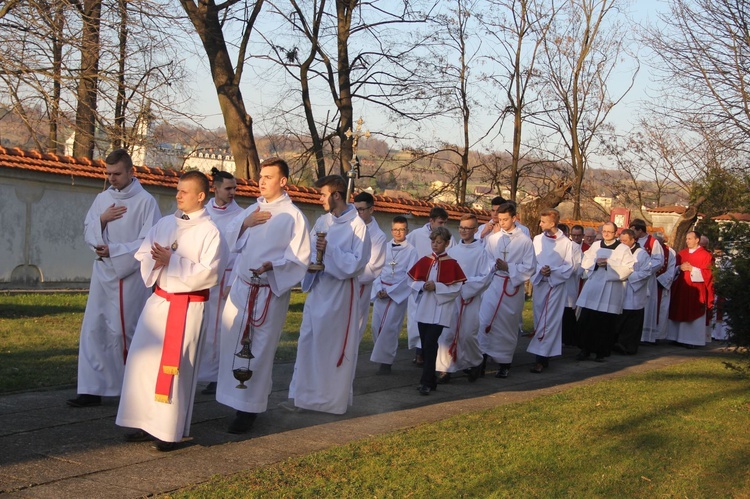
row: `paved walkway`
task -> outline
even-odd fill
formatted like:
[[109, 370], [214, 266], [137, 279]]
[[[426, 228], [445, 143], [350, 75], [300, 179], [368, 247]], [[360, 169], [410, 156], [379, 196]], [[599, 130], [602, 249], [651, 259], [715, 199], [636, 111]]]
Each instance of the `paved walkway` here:
[[234, 414], [233, 410], [219, 404], [209, 396], [197, 395], [193, 417], [192, 438], [173, 452], [161, 453], [151, 448], [149, 443], [123, 443], [125, 430], [114, 425], [118, 399], [106, 399], [100, 408], [70, 409], [64, 401], [75, 396], [74, 389], [21, 393], [0, 397], [0, 493], [23, 497], [137, 497], [171, 491], [207, 480], [215, 474], [225, 475], [260, 467], [294, 456], [310, 453], [374, 435], [378, 435], [508, 403], [517, 402], [610, 378], [659, 368], [717, 352], [718, 346], [692, 350], [670, 345], [647, 346], [635, 357], [614, 356], [604, 363], [574, 361], [575, 349], [566, 348], [562, 358], [552, 359], [550, 369], [539, 375], [528, 372], [534, 358], [524, 351], [529, 340], [521, 339], [511, 375], [506, 379], [494, 379], [494, 364], [486, 377], [471, 384], [461, 375], [428, 396], [420, 396], [415, 389], [420, 371], [412, 365], [410, 352], [400, 351], [391, 376], [375, 376], [377, 367], [369, 361], [369, 355], [360, 356], [355, 384], [354, 404], [345, 416], [337, 416], [313, 412], [289, 413], [276, 405], [286, 399], [293, 363], [277, 364], [269, 411], [259, 416], [252, 431], [246, 435], [230, 435], [225, 431]]

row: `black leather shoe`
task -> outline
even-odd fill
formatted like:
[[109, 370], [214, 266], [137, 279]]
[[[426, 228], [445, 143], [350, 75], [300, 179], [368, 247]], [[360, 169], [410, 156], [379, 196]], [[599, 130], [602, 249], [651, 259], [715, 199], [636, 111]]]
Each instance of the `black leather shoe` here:
[[157, 440], [152, 444], [152, 447], [161, 452], [168, 452], [174, 450], [176, 446], [176, 442], [168, 442]]
[[506, 367], [500, 367], [495, 376], [497, 378], [506, 378], [509, 376], [510, 368]]
[[201, 394], [206, 395], [215, 395], [216, 393], [217, 383], [215, 382], [210, 382], [201, 392]]
[[77, 408], [92, 407], [101, 405], [101, 396], [95, 395], [84, 394], [80, 394], [74, 399], [70, 399], [66, 402], [69, 406]]
[[438, 372], [436, 376], [437, 380], [436, 381], [437, 384], [447, 384], [450, 382], [451, 378], [451, 373], [445, 372]]
[[243, 434], [248, 432], [252, 427], [257, 415], [256, 413], [252, 413], [240, 411], [237, 411], [235, 418], [229, 426], [227, 432], [233, 434]]
[[392, 372], [392, 368], [391, 364], [387, 364], [381, 363], [377, 372], [375, 373], [378, 375], [390, 375]]
[[544, 368], [544, 365], [540, 363], [537, 363], [536, 365], [529, 370], [531, 371], [529, 372], [538, 374], [543, 372]]
[[424, 396], [429, 395], [432, 390], [431, 389], [431, 388], [426, 385], [420, 385], [418, 389], [419, 393]]
[[155, 438], [143, 430], [137, 430], [137, 431], [125, 434], [125, 442], [144, 442], [153, 440]]
[[476, 366], [467, 370], [468, 380], [471, 383], [475, 382], [480, 376], [481, 372], [481, 366]]

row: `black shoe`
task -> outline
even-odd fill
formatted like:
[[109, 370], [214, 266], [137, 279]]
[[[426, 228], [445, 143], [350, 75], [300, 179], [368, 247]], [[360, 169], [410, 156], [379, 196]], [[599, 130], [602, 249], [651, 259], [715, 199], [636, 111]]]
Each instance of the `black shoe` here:
[[425, 385], [420, 385], [418, 388], [419, 393], [424, 396], [429, 395], [432, 390], [429, 386]]
[[101, 405], [101, 396], [96, 395], [80, 394], [74, 399], [70, 399], [65, 402], [71, 407], [79, 408], [99, 406]]
[[625, 355], [627, 353], [624, 346], [618, 343], [614, 344], [611, 350], [617, 353]]
[[376, 375], [390, 375], [392, 372], [392, 368], [391, 364], [387, 364], [381, 363]]
[[508, 367], [500, 367], [498, 371], [495, 376], [497, 378], [506, 378], [509, 376], [510, 368]]
[[153, 436], [143, 430], [137, 430], [137, 431], [125, 434], [125, 442], [144, 442], [153, 440], [154, 438]]
[[162, 441], [157, 439], [152, 445], [152, 447], [161, 452], [168, 452], [174, 450], [176, 446], [176, 442], [168, 442]]
[[544, 365], [540, 363], [537, 363], [536, 365], [529, 370], [531, 371], [529, 372], [538, 374], [543, 372], [544, 368]]
[[488, 356], [487, 354], [483, 354], [483, 360], [480, 366], [479, 367], [479, 377], [484, 378], [485, 376], [487, 360], [488, 360]]
[[217, 383], [215, 382], [210, 382], [201, 392], [201, 394], [206, 395], [215, 395], [216, 393]]
[[588, 360], [590, 355], [588, 352], [582, 351], [577, 354], [575, 359], [581, 361]]
[[447, 372], [437, 372], [436, 375], [437, 380], [436, 381], [437, 384], [447, 384], [450, 382], [451, 378], [451, 373]]
[[257, 415], [256, 413], [252, 413], [240, 411], [237, 411], [235, 418], [229, 426], [227, 432], [233, 434], [243, 434], [248, 432], [252, 427]]
[[471, 383], [475, 382], [480, 376], [481, 374], [481, 366], [477, 366], [467, 369], [468, 381]]
[[595, 363], [596, 362], [601, 363], [605, 362], [605, 360], [604, 356], [597, 356], [593, 359]]

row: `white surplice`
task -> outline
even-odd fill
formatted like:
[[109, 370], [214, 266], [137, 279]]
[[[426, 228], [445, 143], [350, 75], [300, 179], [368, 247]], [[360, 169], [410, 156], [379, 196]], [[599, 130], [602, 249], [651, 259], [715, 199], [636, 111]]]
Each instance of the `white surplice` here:
[[[647, 286], [648, 292], [648, 300], [644, 312], [644, 326], [641, 341], [654, 343], [660, 336], [659, 328], [657, 324], [657, 317], [658, 313], [657, 302], [657, 284], [656, 275], [664, 263], [664, 254], [662, 246], [655, 238], [651, 247], [650, 259], [651, 275], [648, 280]], [[646, 245], [649, 238], [653, 238], [653, 236], [648, 235], [638, 240], [639, 245], [648, 253]]]
[[370, 258], [371, 246], [366, 225], [358, 215], [353, 205], [348, 205], [347, 209], [339, 218], [330, 213], [319, 217], [311, 234], [311, 247], [314, 252], [317, 239], [315, 234], [321, 230], [327, 231], [327, 244], [324, 256], [325, 271], [305, 274], [301, 289], [309, 293], [305, 302], [294, 371], [288, 394], [297, 407], [336, 414], [344, 414], [352, 401], [351, 390], [354, 377], [359, 320], [358, 293], [358, 276], [362, 273]]
[[367, 229], [371, 244], [371, 256], [363, 272], [358, 276], [359, 288], [359, 335], [356, 343], [359, 345], [366, 329], [369, 313], [373, 283], [380, 274], [386, 262], [386, 235], [380, 228], [374, 217], [367, 225]]
[[[478, 239], [468, 244], [461, 242], [448, 250], [448, 255], [456, 260], [463, 271], [467, 279], [461, 287], [460, 293], [455, 302], [456, 311], [453, 315], [450, 327], [443, 330], [438, 342], [438, 351], [436, 363], [436, 370], [442, 372], [455, 372], [480, 365], [483, 359], [482, 352], [479, 346], [477, 335], [479, 327], [479, 313], [482, 293], [486, 290], [492, 281], [495, 261], [491, 254], [485, 249], [485, 245]], [[455, 361], [450, 351], [455, 339]], [[455, 338], [458, 331], [458, 339]]]
[[[410, 280], [407, 273], [418, 260], [415, 248], [406, 241], [395, 247], [392, 239], [386, 246], [385, 255], [385, 266], [373, 283], [372, 292], [373, 308], [371, 329], [374, 343], [370, 361], [385, 364], [393, 364], [398, 350], [398, 341], [406, 312], [408, 299], [411, 295]], [[377, 294], [381, 291], [388, 292], [388, 298], [378, 298]]]
[[[613, 249], [601, 247], [603, 241], [595, 241], [584, 254], [582, 262], [582, 267], [588, 276], [582, 289], [576, 305], [582, 308], [614, 314], [622, 313], [626, 284], [627, 279], [633, 271], [635, 259], [627, 246], [619, 244]], [[597, 267], [596, 260], [602, 258], [608, 259], [606, 267]]]
[[[308, 223], [301, 211], [294, 205], [288, 195], [284, 194], [269, 204], [262, 196], [235, 219], [228, 231], [231, 250], [237, 254], [230, 293], [222, 316], [220, 365], [216, 397], [218, 402], [244, 412], [256, 413], [265, 412], [272, 387], [272, 372], [274, 359], [288, 310], [292, 287], [299, 283], [305, 275], [310, 261], [310, 239]], [[250, 330], [251, 351], [255, 358], [249, 361], [234, 356], [241, 348], [240, 340], [251, 317], [249, 306], [251, 294], [255, 297]], [[272, 215], [266, 222], [247, 229], [239, 237], [242, 221], [258, 208]], [[237, 389], [238, 384], [233, 375], [233, 368], [249, 367], [253, 372], [252, 378], [245, 383], [248, 389]], [[259, 281], [254, 285], [251, 269], [256, 269], [269, 260], [274, 270], [261, 274]]]
[[[569, 239], [558, 229], [554, 238], [543, 233], [536, 236], [533, 241], [535, 255], [537, 264], [536, 271], [531, 280], [534, 286], [533, 295], [534, 324], [535, 332], [526, 351], [530, 353], [545, 357], [561, 355], [562, 351], [562, 340], [561, 336], [563, 311], [567, 297], [565, 282], [573, 275], [574, 265], [574, 255], [573, 242]], [[542, 276], [541, 270], [544, 266], [549, 266], [551, 273], [549, 277]]]
[[[417, 255], [417, 261], [421, 258], [432, 254], [430, 235], [432, 231], [429, 221], [427, 224], [412, 231], [407, 236], [407, 241], [416, 249]], [[421, 348], [420, 337], [415, 316], [417, 303], [415, 301], [417, 295], [414, 294], [410, 296], [407, 309], [407, 325], [408, 349], [417, 348]], [[455, 245], [455, 237], [451, 237], [447, 250]]]
[[[120, 396], [125, 365], [124, 355], [125, 349], [129, 349], [138, 318], [151, 291], [143, 283], [138, 272], [139, 263], [135, 258], [135, 254], [148, 232], [161, 216], [156, 200], [144, 189], [135, 177], [128, 186], [119, 191], [111, 187], [97, 195], [86, 216], [84, 224], [84, 238], [88, 246], [108, 245], [110, 256], [94, 260], [88, 298], [81, 329], [78, 363], [78, 393], [105, 396]], [[109, 221], [102, 232], [100, 215], [113, 204], [119, 207], [124, 206], [128, 209], [119, 220]]]
[[[219, 284], [210, 289], [210, 297], [205, 307], [205, 315], [203, 323], [203, 339], [198, 377], [199, 382], [216, 382], [218, 378], [219, 361], [220, 325], [221, 314], [227, 297], [233, 264], [237, 253], [230, 252], [224, 268], [220, 270]], [[207, 203], [205, 208], [214, 223], [219, 230], [227, 246], [232, 247], [227, 238], [227, 232], [231, 221], [244, 210], [233, 200], [221, 207], [215, 204], [215, 198]]]
[[510, 231], [501, 231], [486, 238], [486, 247], [493, 259], [503, 259], [508, 265], [508, 271], [495, 271], [490, 286], [482, 295], [479, 316], [478, 341], [482, 352], [500, 364], [511, 364], [518, 340], [518, 327], [522, 317], [525, 299], [525, 283], [530, 279], [536, 267], [536, 260], [532, 240], [521, 231], [517, 226]]
[[[205, 302], [192, 302], [188, 305], [178, 374], [173, 379], [170, 403], [156, 402], [155, 389], [161, 360], [170, 302], [162, 296], [153, 293], [146, 303], [137, 325], [125, 371], [123, 386], [116, 422], [120, 426], [142, 429], [162, 441], [177, 442], [189, 434], [190, 423], [197, 376], [196, 363], [200, 347], [201, 329]], [[135, 256], [141, 263], [141, 275], [147, 287], [157, 285], [168, 293], [185, 293], [207, 290], [216, 285], [219, 279], [219, 270], [224, 264], [228, 252], [219, 232], [205, 209], [189, 214], [190, 220], [183, 220], [181, 211], [163, 218], [151, 229]], [[173, 250], [168, 266], [155, 269], [155, 263], [150, 253], [154, 241]]]
[[676, 253], [672, 247], [668, 247], [667, 268], [665, 271], [656, 277], [658, 286], [657, 293], [661, 291], [661, 299], [659, 304], [658, 323], [658, 331], [657, 340], [662, 340], [667, 338], [667, 331], [669, 310], [671, 298], [671, 287], [676, 275]]
[[646, 251], [639, 247], [634, 252], [630, 250], [635, 260], [632, 273], [627, 277], [623, 307], [624, 310], [639, 310], [645, 308], [648, 298], [647, 282], [651, 274], [650, 259]]

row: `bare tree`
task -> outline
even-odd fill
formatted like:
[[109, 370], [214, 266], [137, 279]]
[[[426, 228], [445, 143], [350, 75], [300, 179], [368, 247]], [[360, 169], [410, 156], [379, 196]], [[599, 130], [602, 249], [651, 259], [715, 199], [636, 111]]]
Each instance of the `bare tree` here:
[[627, 48], [627, 39], [624, 27], [617, 17], [622, 0], [568, 0], [556, 16], [543, 42], [543, 54], [539, 66], [545, 86], [541, 92], [544, 114], [534, 118], [535, 123], [552, 131], [565, 151], [574, 175], [573, 184], [574, 218], [581, 219], [581, 187], [591, 154], [603, 132], [609, 131], [606, 120], [610, 112], [631, 89], [638, 69], [630, 75], [630, 81], [624, 90], [614, 97], [610, 92], [609, 83]]
[[495, 77], [506, 95], [506, 100], [501, 100], [500, 116], [511, 115], [513, 123], [513, 133], [508, 176], [511, 201], [516, 201], [521, 173], [523, 126], [529, 114], [534, 111], [536, 97], [531, 91], [538, 54], [557, 11], [554, 3], [536, 0], [491, 0], [490, 14], [484, 18], [487, 34], [495, 40], [498, 54], [491, 57], [504, 71]]

